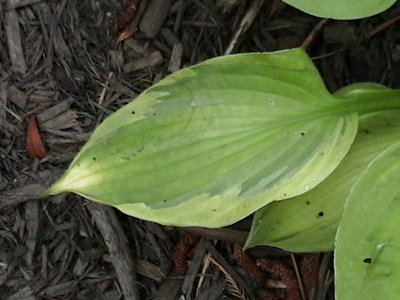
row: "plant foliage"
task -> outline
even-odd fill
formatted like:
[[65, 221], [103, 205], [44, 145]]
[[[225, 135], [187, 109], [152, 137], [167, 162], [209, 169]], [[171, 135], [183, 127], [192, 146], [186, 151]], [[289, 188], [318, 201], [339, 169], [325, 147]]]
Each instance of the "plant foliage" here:
[[345, 20], [346, 19], [356, 19], [368, 17], [380, 13], [384, 11], [394, 4], [397, 0], [350, 0], [338, 0], [334, 1], [314, 0], [282, 0], [285, 2], [309, 14], [320, 17]]
[[48, 196], [64, 192], [73, 192], [95, 201], [114, 206], [126, 214], [167, 225], [218, 227], [231, 224], [266, 206], [256, 214], [246, 246], [265, 244], [296, 251], [327, 251], [337, 247], [335, 260], [337, 300], [364, 299], [397, 299], [400, 292], [398, 286], [400, 262], [397, 258], [400, 240], [396, 232], [400, 210], [400, 116], [400, 90], [394, 90], [375, 84], [359, 84], [347, 86], [333, 95], [329, 93], [312, 62], [302, 49], [294, 49], [270, 53], [239, 54], [211, 59], [195, 66], [176, 72], [145, 91], [136, 99], [107, 118], [96, 130], [62, 177], [46, 191]]
[[216, 58], [178, 72], [168, 77], [143, 93], [135, 100], [105, 120], [77, 156], [63, 177], [46, 192], [52, 194], [69, 191], [99, 202], [111, 205], [130, 215], [164, 224], [187, 226], [194, 225], [213, 227], [229, 225], [245, 217], [271, 201], [293, 197], [312, 189], [330, 174], [344, 157], [354, 139], [357, 128], [357, 113], [340, 110], [342, 101], [329, 94], [313, 64], [302, 49], [258, 54], [241, 54]]
[[367, 167], [369, 163], [389, 147], [400, 140], [400, 111], [396, 110], [392, 112], [382, 112], [365, 115], [361, 118], [357, 136], [348, 154], [333, 173], [323, 182], [311, 191], [287, 201], [274, 202], [259, 210], [255, 215], [246, 246], [250, 247], [258, 245], [269, 245], [296, 252], [321, 252], [334, 250], [335, 236], [343, 211], [344, 204], [355, 182]]
[[385, 151], [372, 162], [368, 166], [362, 176], [360, 176], [346, 203], [342, 219], [338, 228], [335, 255], [335, 272], [336, 300], [361, 299], [383, 299], [392, 300], [399, 299], [400, 287], [398, 283], [400, 279], [400, 260], [399, 256], [400, 238], [398, 231], [399, 226], [400, 200], [400, 143], [396, 143]]

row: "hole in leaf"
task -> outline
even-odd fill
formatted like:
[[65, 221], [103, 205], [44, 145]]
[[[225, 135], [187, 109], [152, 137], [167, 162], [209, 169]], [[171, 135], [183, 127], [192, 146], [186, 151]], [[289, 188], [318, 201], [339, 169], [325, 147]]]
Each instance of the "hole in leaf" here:
[[367, 258], [363, 259], [363, 262], [368, 264], [372, 263], [372, 258]]

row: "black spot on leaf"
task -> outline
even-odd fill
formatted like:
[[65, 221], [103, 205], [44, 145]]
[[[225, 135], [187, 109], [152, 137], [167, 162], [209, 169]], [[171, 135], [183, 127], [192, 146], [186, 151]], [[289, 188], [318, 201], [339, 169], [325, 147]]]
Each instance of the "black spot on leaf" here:
[[323, 213], [322, 211], [318, 213], [317, 216], [318, 217], [323, 217], [324, 215], [324, 211]]
[[368, 264], [372, 263], [372, 258], [368, 258], [370, 257], [363, 259], [363, 262]]

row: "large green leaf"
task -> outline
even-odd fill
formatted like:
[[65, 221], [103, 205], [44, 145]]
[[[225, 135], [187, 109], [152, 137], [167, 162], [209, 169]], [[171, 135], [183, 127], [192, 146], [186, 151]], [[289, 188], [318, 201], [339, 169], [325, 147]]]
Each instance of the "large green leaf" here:
[[274, 246], [296, 252], [313, 252], [330, 251], [334, 249], [334, 239], [343, 210], [344, 204], [356, 180], [364, 171], [369, 163], [389, 147], [400, 140], [400, 111], [395, 110], [388, 112], [382, 112], [366, 115], [361, 118], [357, 136], [349, 152], [334, 172], [324, 181], [310, 192], [288, 200], [271, 203], [257, 212], [254, 218], [252, 228], [245, 246], [267, 245]]
[[333, 1], [317, 0], [282, 0], [285, 2], [309, 14], [320, 17], [336, 19], [355, 19], [368, 17], [380, 13], [384, 11], [394, 4], [397, 0], [337, 0]]
[[400, 258], [399, 254], [400, 244], [399, 228], [400, 224], [400, 143], [396, 143], [384, 152], [369, 165], [364, 175], [359, 179], [346, 203], [342, 219], [338, 228], [335, 255], [335, 276], [336, 300], [368, 299], [372, 300], [376, 299], [395, 300], [399, 299], [400, 291]]
[[317, 71], [305, 52], [299, 49], [270, 53], [241, 54], [216, 58], [178, 72], [169, 76], [143, 93], [135, 100], [111, 116], [99, 126], [73, 162], [63, 177], [48, 190], [47, 195], [70, 191], [99, 202], [111, 205], [130, 215], [164, 224], [187, 226], [194, 225], [213, 227], [228, 225], [250, 214], [271, 201], [293, 197], [313, 188], [331, 173], [347, 153], [357, 131], [357, 114], [353, 112], [341, 113], [341, 100], [329, 95]]

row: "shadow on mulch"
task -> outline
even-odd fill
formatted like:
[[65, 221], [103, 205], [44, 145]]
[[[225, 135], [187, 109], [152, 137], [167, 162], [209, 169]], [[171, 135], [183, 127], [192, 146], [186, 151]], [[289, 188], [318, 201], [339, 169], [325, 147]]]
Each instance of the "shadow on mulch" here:
[[[183, 230], [165, 227], [122, 215], [110, 208], [94, 204], [74, 195], [63, 195], [42, 199], [42, 191], [61, 174], [97, 125], [107, 116], [171, 72], [215, 56], [237, 52], [271, 51], [300, 46], [320, 20], [286, 6], [279, 1], [243, 1], [235, 7], [224, 7], [221, 0], [188, 1], [143, 0], [136, 15], [132, 15], [136, 1], [86, 0], [63, 0], [57, 1], [22, 0], [0, 2], [0, 300], [35, 299], [301, 299], [293, 266], [293, 258], [301, 271], [302, 263], [311, 273], [300, 273], [307, 296], [314, 290], [314, 299], [332, 299], [332, 271], [330, 254], [312, 255], [295, 255], [267, 247], [258, 247], [243, 253], [237, 245], [243, 244], [250, 223], [246, 220], [229, 228], [216, 230], [196, 228]], [[400, 8], [398, 4], [381, 15], [357, 21], [328, 21], [308, 47], [329, 89], [333, 91], [352, 82], [369, 81], [378, 82], [394, 88], [400, 88], [400, 32], [399, 23], [378, 27], [399, 14]], [[36, 116], [47, 152], [44, 158], [29, 159], [26, 149], [26, 130], [28, 116]], [[118, 43], [119, 25], [129, 26], [121, 31], [131, 36]]]

